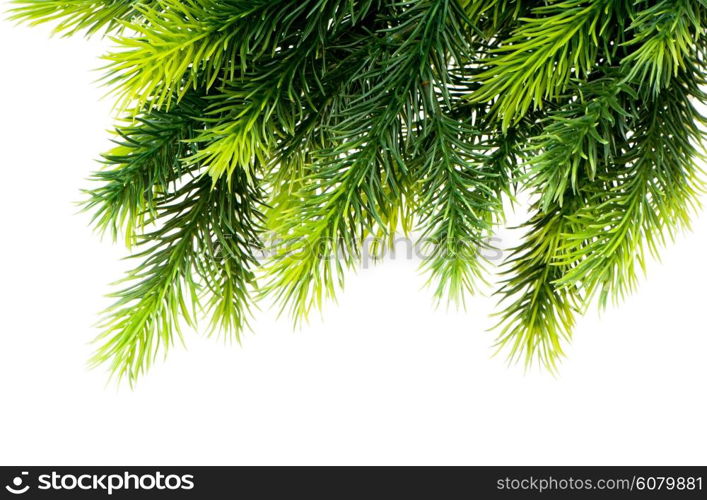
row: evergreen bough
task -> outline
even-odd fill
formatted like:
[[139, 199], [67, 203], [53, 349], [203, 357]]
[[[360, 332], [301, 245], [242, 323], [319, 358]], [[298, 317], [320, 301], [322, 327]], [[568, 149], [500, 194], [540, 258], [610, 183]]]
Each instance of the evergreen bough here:
[[[340, 288], [346, 271], [357, 264], [368, 235], [385, 242], [398, 229], [419, 231], [429, 257], [423, 266], [440, 299], [461, 300], [484, 280], [484, 251], [494, 227], [503, 222], [503, 203], [521, 189], [530, 190], [534, 200], [524, 239], [505, 263], [498, 343], [511, 357], [554, 368], [579, 313], [595, 300], [602, 306], [632, 291], [646, 259], [689, 223], [704, 187], [700, 167], [705, 120], [695, 105], [705, 101], [707, 0], [16, 0], [13, 18], [33, 24], [53, 21], [61, 34], [110, 35], [116, 46], [105, 58], [105, 81], [115, 93], [125, 120], [116, 128], [116, 147], [105, 155], [86, 202], [96, 227], [137, 246], [139, 265], [125, 277], [105, 318], [94, 363], [108, 363], [116, 375], [133, 381], [180, 336], [180, 323], [194, 326], [198, 316], [210, 317], [212, 329], [238, 336], [247, 325], [251, 304], [260, 295], [269, 295], [300, 320]], [[276, 241], [273, 254], [261, 267], [258, 253], [266, 241]]]

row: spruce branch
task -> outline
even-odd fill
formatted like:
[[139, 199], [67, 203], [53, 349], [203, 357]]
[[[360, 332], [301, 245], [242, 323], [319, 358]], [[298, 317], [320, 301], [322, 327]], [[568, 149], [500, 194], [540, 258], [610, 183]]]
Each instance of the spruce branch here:
[[633, 38], [623, 44], [637, 49], [621, 61], [629, 81], [638, 81], [640, 85], [648, 88], [654, 97], [659, 94], [660, 90], [669, 86], [673, 78], [678, 76], [680, 71], [684, 70], [694, 56], [694, 41], [702, 37], [705, 29], [704, 23], [707, 18], [707, 4], [701, 0], [664, 0], [651, 5], [646, 0], [638, 2], [646, 8], [640, 11], [630, 27], [635, 34]]
[[84, 209], [93, 212], [93, 224], [101, 232], [109, 231], [115, 240], [122, 231], [129, 245], [144, 230], [146, 218], [153, 217], [156, 209], [156, 198], [162, 193], [168, 192], [190, 169], [184, 160], [193, 154], [193, 147], [188, 141], [192, 140], [202, 125], [199, 118], [204, 112], [205, 102], [197, 95], [191, 95], [170, 111], [151, 110], [137, 115], [127, 125], [116, 128], [117, 146], [103, 156], [104, 169], [95, 172], [91, 180], [102, 183], [97, 187], [87, 190], [88, 198], [84, 203]]
[[[357, 262], [365, 235], [388, 227], [388, 221], [404, 191], [405, 178], [409, 175], [403, 155], [397, 152], [406, 141], [406, 132], [413, 129], [417, 111], [438, 106], [437, 98], [429, 89], [438, 78], [438, 70], [446, 71], [449, 56], [456, 53], [461, 28], [456, 1], [423, 2], [417, 1], [397, 5], [405, 13], [388, 19], [373, 40], [372, 54], [376, 56], [368, 70], [356, 75], [348, 86], [366, 89], [366, 93], [350, 102], [345, 116], [334, 116], [331, 133], [335, 147], [320, 152], [302, 190], [294, 195], [304, 202], [292, 206], [274, 229], [284, 242], [268, 272], [272, 277], [266, 290], [274, 292], [275, 297], [297, 317], [306, 318], [313, 308], [318, 308], [325, 297], [334, 297], [337, 286], [343, 286], [344, 270], [351, 267]], [[395, 27], [386, 27], [389, 22], [396, 22]]]
[[502, 45], [491, 49], [487, 58], [482, 61], [485, 69], [475, 76], [482, 87], [470, 96], [474, 102], [484, 102], [496, 99], [494, 106], [505, 130], [519, 120], [532, 108], [542, 108], [543, 101], [554, 99], [563, 93], [573, 76], [585, 77], [593, 72], [598, 61], [601, 47], [600, 40], [610, 34], [615, 16], [624, 1], [604, 0], [561, 0], [532, 9], [533, 17], [522, 19], [512, 34]]
[[566, 273], [566, 268], [556, 263], [563, 252], [563, 241], [571, 223], [567, 217], [577, 205], [579, 197], [572, 197], [562, 206], [556, 205], [544, 210], [536, 205], [537, 212], [524, 226], [527, 232], [522, 243], [513, 250], [505, 264], [503, 285], [497, 293], [502, 296], [500, 304], [504, 308], [499, 314], [497, 349], [506, 351], [510, 361], [523, 360], [527, 367], [536, 362], [552, 371], [557, 369], [559, 359], [564, 355], [563, 345], [570, 340], [582, 299], [577, 290], [570, 287], [557, 287], [556, 282]]
[[622, 147], [629, 129], [630, 111], [625, 108], [626, 96], [636, 100], [637, 95], [633, 88], [620, 82], [617, 77], [606, 76], [573, 89], [572, 95], [578, 98], [548, 112], [542, 123], [542, 132], [532, 138], [527, 150], [533, 154], [528, 161], [528, 185], [540, 193], [540, 206], [544, 211], [556, 203], [562, 206], [564, 195], [569, 192], [575, 194], [579, 191], [580, 178], [594, 179], [600, 166], [614, 162]]
[[[126, 275], [105, 317], [94, 364], [107, 364], [115, 375], [132, 383], [204, 315], [206, 333], [223, 332], [236, 341], [247, 326], [251, 304], [266, 295], [300, 322], [341, 289], [347, 273], [359, 263], [369, 236], [373, 257], [381, 257], [401, 228], [408, 236], [418, 231], [427, 257], [421, 267], [437, 298], [463, 301], [481, 288], [488, 265], [482, 255], [494, 230], [504, 221], [503, 207], [524, 189], [533, 197], [523, 240], [504, 262], [497, 344], [512, 359], [556, 369], [579, 314], [592, 305], [620, 299], [634, 289], [645, 263], [691, 221], [704, 192], [705, 77], [707, 73], [707, 2], [697, 0], [15, 0], [10, 18], [30, 24], [51, 23], [60, 34], [111, 35], [115, 45], [106, 56], [105, 79], [123, 112], [116, 128], [115, 147], [105, 154], [84, 202], [96, 228], [135, 245], [135, 268]], [[273, 255], [258, 261], [266, 240], [273, 241]]]
[[80, 31], [85, 32], [87, 36], [99, 33], [117, 33], [123, 30], [126, 22], [131, 22], [140, 17], [139, 5], [149, 4], [153, 0], [13, 0], [14, 8], [10, 10], [11, 20], [26, 22], [30, 25], [35, 25], [47, 23], [54, 23], [54, 32], [68, 37]]
[[426, 258], [424, 265], [430, 276], [430, 282], [436, 282], [435, 295], [439, 300], [448, 299], [463, 305], [465, 293], [474, 293], [480, 283], [485, 283], [483, 251], [488, 248], [493, 226], [497, 221], [502, 208], [502, 193], [495, 190], [493, 177], [500, 174], [492, 170], [486, 169], [477, 143], [479, 133], [468, 125], [451, 119], [441, 113], [432, 120], [429, 132], [429, 143], [425, 143], [420, 176], [422, 198], [419, 203], [420, 225], [423, 229], [421, 238]]
[[704, 174], [698, 162], [705, 159], [700, 145], [704, 142], [706, 120], [695, 107], [693, 99], [705, 100], [706, 96], [701, 89], [704, 80], [693, 71], [688, 71], [661, 93], [659, 98], [647, 102], [639, 112], [623, 153], [615, 162], [605, 164], [596, 181], [587, 186], [589, 196], [585, 205], [570, 217], [576, 227], [575, 233], [565, 235], [569, 241], [567, 254], [561, 261], [573, 268], [557, 282], [567, 286], [582, 284], [589, 294], [600, 291], [600, 304], [605, 304], [608, 298], [620, 299], [636, 287], [639, 269], [645, 269], [646, 252], [659, 256], [659, 248], [682, 228], [689, 227], [690, 216], [700, 205], [700, 196], [704, 191]]
[[166, 354], [177, 338], [182, 338], [182, 323], [194, 328], [206, 294], [206, 310], [210, 313], [212, 325], [230, 329], [237, 338], [247, 322], [248, 306], [246, 291], [254, 282], [253, 268], [257, 263], [254, 253], [260, 245], [258, 235], [261, 218], [258, 211], [259, 196], [242, 173], [220, 181], [215, 187], [207, 176], [194, 178], [182, 187], [160, 197], [155, 223], [161, 223], [158, 228], [143, 235], [138, 244], [141, 250], [132, 257], [145, 260], [118, 283], [124, 287], [112, 294], [116, 301], [105, 313], [101, 326], [103, 332], [98, 339], [101, 344], [92, 360], [94, 364], [108, 363], [115, 375], [132, 383], [151, 365], [160, 353]]

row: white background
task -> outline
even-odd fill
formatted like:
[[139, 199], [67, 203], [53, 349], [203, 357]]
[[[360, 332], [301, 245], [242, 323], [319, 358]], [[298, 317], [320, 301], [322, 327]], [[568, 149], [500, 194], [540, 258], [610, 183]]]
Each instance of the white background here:
[[476, 297], [465, 313], [434, 308], [414, 262], [398, 258], [351, 276], [338, 304], [327, 307], [323, 318], [298, 331], [266, 308], [256, 315], [253, 334], [246, 335], [243, 348], [188, 334], [188, 350], [177, 348], [132, 390], [106, 384], [106, 373], [86, 368], [98, 312], [109, 303], [104, 296], [128, 264], [120, 260], [127, 250], [91, 233], [86, 214], [77, 214], [75, 205], [99, 154], [109, 146], [107, 130], [111, 125], [111, 103], [97, 83], [99, 58], [109, 43], [98, 40], [48, 38], [49, 29], [18, 27], [4, 21], [0, 25], [0, 135], [1, 155], [0, 234], [0, 464], [191, 465], [262, 464], [707, 464], [707, 437], [705, 304], [707, 216], [697, 218], [693, 230], [663, 252], [663, 263], [652, 263], [638, 293], [601, 315], [591, 312], [581, 320], [558, 377], [507, 365], [501, 357], [491, 358], [493, 297]]

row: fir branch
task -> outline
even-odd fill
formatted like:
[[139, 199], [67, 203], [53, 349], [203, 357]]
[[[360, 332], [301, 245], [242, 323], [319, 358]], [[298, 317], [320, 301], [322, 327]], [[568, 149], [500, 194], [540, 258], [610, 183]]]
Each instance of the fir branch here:
[[[170, 106], [173, 100], [181, 98], [190, 88], [200, 85], [209, 90], [220, 78], [233, 79], [246, 70], [249, 64], [263, 56], [275, 53], [293, 42], [292, 34], [305, 38], [311, 33], [321, 37], [329, 30], [338, 29], [340, 23], [351, 11], [363, 16], [374, 0], [339, 0], [327, 6], [336, 5], [333, 18], [316, 15], [324, 3], [317, 0], [226, 0], [160, 0], [153, 6], [140, 6], [143, 23], [126, 25], [139, 36], [124, 36], [116, 38], [118, 45], [115, 51], [105, 57], [108, 61], [106, 82], [115, 88], [123, 104], [149, 105], [159, 107]], [[312, 17], [320, 20], [312, 26], [307, 20]]]
[[637, 265], [644, 269], [647, 251], [658, 258], [658, 248], [668, 239], [673, 237], [678, 229], [689, 225], [690, 216], [699, 206], [699, 197], [704, 191], [704, 176], [698, 161], [704, 159], [701, 145], [705, 135], [703, 127], [707, 122], [692, 101], [695, 97], [704, 102], [707, 98], [700, 86], [704, 84], [702, 76], [692, 67], [677, 79], [654, 100], [646, 102], [636, 118], [632, 136], [628, 139], [624, 154], [613, 163], [606, 164], [595, 182], [587, 186], [589, 196], [585, 205], [570, 217], [575, 227], [574, 233], [565, 235], [568, 251], [557, 263], [571, 266], [571, 270], [557, 282], [565, 286], [574, 286], [580, 282], [590, 296], [598, 289], [601, 304], [605, 304], [608, 298], [620, 299], [635, 287], [638, 278]]
[[181, 339], [182, 323], [195, 327], [198, 311], [206, 293], [206, 306], [212, 317], [212, 325], [231, 328], [237, 336], [246, 323], [248, 307], [246, 291], [255, 279], [251, 269], [257, 263], [252, 253], [259, 247], [258, 230], [260, 216], [257, 211], [258, 194], [242, 174], [213, 186], [208, 177], [195, 178], [174, 192], [164, 194], [159, 201], [156, 221], [161, 223], [160, 227], [142, 237], [139, 244], [147, 247], [132, 257], [145, 259], [120, 282], [125, 287], [114, 294], [115, 302], [106, 312], [100, 337], [101, 345], [92, 360], [93, 365], [108, 363], [114, 375], [120, 379], [125, 378], [132, 384], [155, 360], [160, 353], [166, 354], [177, 336]]
[[572, 94], [578, 98], [549, 112], [542, 122], [542, 133], [533, 137], [528, 148], [529, 153], [535, 153], [528, 161], [528, 186], [540, 193], [540, 208], [546, 210], [555, 203], [562, 205], [564, 194], [568, 192], [576, 194], [579, 189], [579, 177], [594, 179], [600, 166], [613, 162], [620, 153], [629, 129], [630, 111], [625, 109], [624, 94], [636, 99], [636, 93], [630, 86], [623, 84], [615, 77], [605, 77], [574, 88]]
[[[94, 226], [139, 244], [141, 263], [129, 274], [105, 318], [102, 343], [93, 361], [109, 363], [115, 374], [132, 382], [181, 335], [180, 324], [194, 325], [201, 309], [210, 317], [209, 331], [230, 331], [236, 340], [246, 326], [251, 295], [269, 294], [300, 321], [342, 286], [346, 271], [358, 263], [366, 237], [375, 236], [371, 252], [380, 257], [398, 229], [420, 228], [429, 259], [422, 265], [438, 296], [461, 299], [484, 281], [481, 253], [493, 229], [503, 219], [502, 204], [524, 188], [535, 198], [525, 238], [506, 263], [498, 348], [507, 349], [511, 358], [555, 368], [576, 319], [598, 293], [600, 305], [631, 291], [646, 260], [688, 223], [704, 188], [700, 165], [706, 120], [698, 110], [707, 100], [702, 88], [707, 70], [706, 0], [186, 0], [17, 0], [11, 17], [31, 24], [54, 22], [59, 33], [113, 33], [116, 46], [107, 56], [106, 77], [126, 114], [117, 129], [116, 147], [103, 156], [106, 168], [94, 174], [85, 207], [94, 213]], [[256, 250], [261, 246], [266, 233], [278, 243], [264, 271], [266, 285], [255, 294]]]
[[10, 10], [11, 19], [33, 25], [56, 22], [53, 31], [68, 37], [82, 30], [88, 35], [99, 33], [117, 33], [123, 30], [126, 22], [133, 22], [141, 15], [137, 6], [149, 4], [157, 0], [13, 0], [14, 8]]
[[523, 360], [528, 368], [536, 361], [551, 371], [556, 370], [558, 361], [564, 354], [563, 345], [571, 339], [575, 318], [581, 304], [581, 297], [575, 288], [559, 287], [555, 284], [567, 270], [555, 262], [562, 253], [563, 242], [570, 223], [567, 217], [578, 205], [580, 199], [569, 195], [564, 206], [555, 205], [544, 211], [536, 204], [536, 213], [525, 225], [527, 232], [522, 243], [514, 249], [505, 264], [503, 287], [496, 293], [502, 296], [500, 304], [504, 309], [498, 313], [500, 320], [495, 328], [499, 330], [497, 345], [498, 350], [506, 350], [510, 361]]
[[547, 5], [533, 8], [533, 17], [523, 19], [512, 35], [498, 47], [491, 49], [489, 57], [483, 61], [485, 69], [475, 76], [482, 87], [470, 96], [473, 102], [487, 102], [495, 99], [494, 106], [505, 130], [522, 118], [531, 107], [541, 108], [545, 99], [553, 99], [564, 92], [573, 75], [586, 77], [595, 69], [600, 53], [600, 39], [606, 36], [615, 20], [614, 15], [622, 5], [624, 1], [604, 0], [557, 0]]
[[[283, 245], [268, 269], [270, 280], [266, 288], [285, 308], [289, 304], [294, 317], [306, 318], [312, 309], [320, 306], [325, 297], [334, 297], [336, 288], [343, 285], [344, 270], [353, 266], [360, 254], [360, 246], [366, 234], [388, 227], [388, 222], [404, 192], [405, 179], [408, 175], [404, 156], [398, 152], [405, 141], [405, 132], [414, 128], [419, 110], [431, 110], [437, 106], [437, 97], [430, 90], [430, 83], [440, 77], [434, 68], [446, 68], [450, 57], [459, 56], [458, 45], [463, 40], [456, 1], [414, 1], [396, 4], [403, 14], [383, 18], [385, 24], [371, 40], [372, 65], [369, 70], [354, 77], [348, 86], [364, 88], [364, 94], [351, 101], [344, 116], [334, 118], [331, 133], [337, 146], [320, 152], [305, 185], [295, 196], [303, 201], [282, 214], [274, 231], [283, 238]], [[394, 27], [384, 26], [391, 22], [397, 23]]]
[[[330, 46], [345, 34], [358, 29], [358, 24], [375, 2], [370, 1], [359, 4], [356, 15], [346, 15], [348, 2], [330, 2], [310, 15], [310, 24], [317, 26], [329, 25], [326, 31], [312, 29], [293, 33], [290, 38], [283, 37], [283, 47], [270, 56], [260, 58], [258, 65], [231, 79], [228, 85], [210, 98], [212, 102], [206, 121], [208, 126], [196, 140], [205, 144], [192, 159], [207, 167], [211, 176], [217, 178], [222, 175], [230, 175], [235, 168], [242, 168], [248, 171], [256, 162], [267, 166], [276, 148], [276, 138], [292, 136], [313, 107], [313, 98], [311, 94], [323, 91], [323, 81], [331, 79], [330, 73], [335, 73], [321, 55], [325, 48], [332, 52]], [[333, 18], [337, 20], [333, 23], [328, 22]]]
[[117, 146], [103, 156], [104, 169], [93, 174], [92, 179], [102, 185], [85, 191], [89, 197], [84, 203], [84, 209], [93, 212], [92, 222], [99, 231], [111, 233], [115, 240], [122, 231], [128, 244], [132, 244], [136, 236], [144, 230], [146, 218], [154, 217], [157, 196], [168, 191], [190, 168], [183, 161], [193, 153], [193, 148], [187, 141], [194, 138], [200, 126], [199, 116], [203, 113], [204, 102], [198, 95], [191, 95], [170, 111], [151, 110], [136, 117], [133, 123], [117, 129]]
[[499, 31], [503, 31], [526, 13], [529, 8], [534, 6], [540, 2], [535, 1], [521, 0], [461, 0], [459, 3], [465, 10], [470, 20], [489, 38], [495, 36]]
[[707, 15], [707, 4], [701, 0], [662, 0], [650, 6], [647, 0], [642, 0], [637, 4], [645, 6], [637, 15], [630, 28], [635, 34], [632, 39], [624, 43], [628, 48], [638, 46], [636, 50], [623, 59], [621, 63], [629, 81], [638, 83], [646, 87], [655, 95], [670, 85], [672, 78], [677, 77], [679, 72], [686, 69], [689, 60], [695, 57], [694, 42], [704, 34], [704, 22]]
[[109, 61], [106, 78], [107, 83], [114, 86], [123, 106], [132, 105], [139, 107], [146, 104], [159, 108], [170, 105], [174, 98], [180, 98], [192, 87], [203, 85], [208, 89], [218, 77], [222, 70], [229, 67], [232, 77], [237, 69], [236, 63], [241, 51], [251, 39], [245, 34], [245, 40], [241, 39], [243, 28], [252, 25], [238, 22], [263, 13], [269, 3], [263, 0], [252, 2], [233, 1], [228, 3], [228, 9], [217, 9], [218, 2], [211, 0], [203, 1], [161, 0], [155, 4], [139, 7], [144, 22], [126, 24], [137, 36], [124, 36], [114, 39], [118, 45], [115, 51], [104, 57]]
[[464, 304], [464, 295], [475, 291], [480, 283], [485, 283], [482, 251], [488, 248], [492, 228], [502, 207], [501, 194], [493, 189], [494, 181], [489, 179], [499, 174], [485, 169], [475, 143], [478, 132], [467, 125], [451, 119], [441, 113], [433, 118], [429, 133], [429, 143], [425, 143], [421, 180], [420, 222], [423, 232], [420, 238], [423, 243], [426, 259], [423, 267], [430, 273], [430, 282], [436, 282], [435, 295], [438, 300], [448, 298], [460, 304]]

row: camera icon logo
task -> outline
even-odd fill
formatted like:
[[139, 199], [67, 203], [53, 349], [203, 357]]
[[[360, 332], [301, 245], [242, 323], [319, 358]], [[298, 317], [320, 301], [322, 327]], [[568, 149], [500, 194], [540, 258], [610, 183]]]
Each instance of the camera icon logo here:
[[16, 495], [20, 495], [26, 493], [30, 489], [30, 485], [23, 485], [24, 480], [24, 476], [28, 476], [28, 472], [24, 471], [20, 475], [15, 477], [12, 481], [12, 485], [5, 486], [6, 490], [11, 493]]

